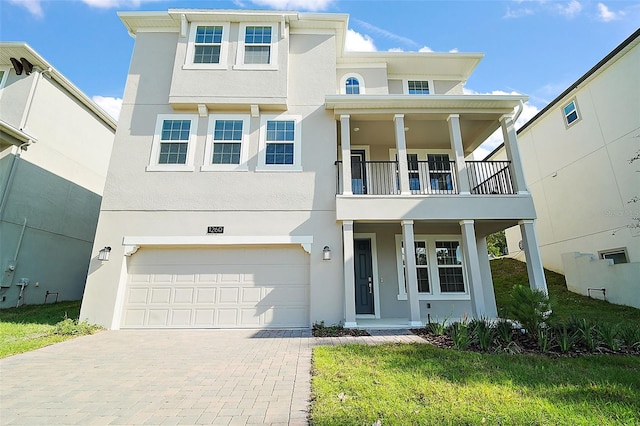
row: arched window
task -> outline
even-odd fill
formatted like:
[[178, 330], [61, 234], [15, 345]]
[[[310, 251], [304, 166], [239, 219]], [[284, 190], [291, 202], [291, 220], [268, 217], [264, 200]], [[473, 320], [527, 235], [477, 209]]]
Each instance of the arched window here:
[[345, 83], [345, 93], [348, 94], [360, 94], [360, 84], [358, 79], [354, 77], [348, 77]]

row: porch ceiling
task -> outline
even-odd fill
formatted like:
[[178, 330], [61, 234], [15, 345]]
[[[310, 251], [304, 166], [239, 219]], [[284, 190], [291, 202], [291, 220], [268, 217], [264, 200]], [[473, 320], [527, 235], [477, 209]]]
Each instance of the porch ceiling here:
[[[499, 118], [513, 113], [516, 106], [528, 99], [524, 96], [463, 95], [459, 96], [443, 95], [332, 95], [326, 97], [326, 109], [333, 110], [337, 120], [342, 115], [350, 115], [351, 145], [384, 145], [395, 146], [395, 135], [393, 119], [396, 114], [403, 114], [405, 118], [405, 127], [409, 128], [406, 134], [408, 148], [450, 148], [450, 143], [447, 117], [452, 114], [459, 114], [465, 155], [470, 154], [500, 126]], [[359, 132], [354, 132], [354, 128], [360, 128]]]

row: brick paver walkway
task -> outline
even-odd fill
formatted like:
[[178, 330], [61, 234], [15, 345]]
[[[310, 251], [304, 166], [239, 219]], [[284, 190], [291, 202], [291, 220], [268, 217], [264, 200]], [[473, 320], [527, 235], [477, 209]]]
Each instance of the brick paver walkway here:
[[0, 360], [0, 425], [61, 425], [66, 424], [89, 425], [168, 425], [229, 424], [306, 425], [310, 390], [311, 348], [316, 345], [331, 345], [351, 343], [370, 344], [425, 342], [406, 330], [370, 330], [371, 337], [312, 338], [309, 330], [134, 330], [102, 332]]

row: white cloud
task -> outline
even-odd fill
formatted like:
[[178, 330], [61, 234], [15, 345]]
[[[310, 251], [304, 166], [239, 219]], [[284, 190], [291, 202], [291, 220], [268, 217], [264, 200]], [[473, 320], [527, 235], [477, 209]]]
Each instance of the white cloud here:
[[610, 10], [606, 5], [602, 3], [598, 3], [597, 8], [598, 6], [598, 16], [601, 21], [608, 22], [619, 19], [626, 13], [624, 11], [620, 11], [616, 12]]
[[430, 47], [426, 46], [421, 47], [418, 51], [419, 52], [433, 52], [433, 51]]
[[116, 120], [119, 118], [120, 112], [122, 105], [122, 99], [118, 98], [110, 97], [97, 96], [93, 96], [92, 100], [106, 112]]
[[459, 51], [459, 49], [458, 48], [454, 48], [450, 50], [449, 49], [449, 53], [458, 53]]
[[532, 9], [528, 8], [515, 9], [511, 9], [509, 6], [503, 18], [508, 19], [513, 19], [531, 15], [534, 13]]
[[304, 10], [315, 11], [326, 10], [335, 0], [249, 0], [253, 3], [259, 5], [281, 10]]
[[400, 48], [392, 48], [388, 49], [388, 52], [404, 52], [404, 49]]
[[361, 34], [349, 28], [347, 31], [345, 43], [345, 50], [348, 51], [373, 52], [377, 51], [377, 49], [372, 38], [370, 36]]
[[38, 18], [42, 18], [44, 15], [40, 0], [9, 0], [9, 2], [25, 8], [33, 15]]
[[401, 43], [408, 46], [414, 47], [414, 48], [418, 46], [418, 43], [409, 38], [396, 34], [384, 29], [378, 27], [369, 23], [356, 19], [352, 19], [353, 22], [367, 30], [367, 31], [381, 36]]
[[560, 5], [556, 5], [557, 10], [560, 14], [565, 16], [568, 18], [573, 18], [582, 11], [583, 6], [579, 1], [575, 0], [571, 0], [566, 6]]

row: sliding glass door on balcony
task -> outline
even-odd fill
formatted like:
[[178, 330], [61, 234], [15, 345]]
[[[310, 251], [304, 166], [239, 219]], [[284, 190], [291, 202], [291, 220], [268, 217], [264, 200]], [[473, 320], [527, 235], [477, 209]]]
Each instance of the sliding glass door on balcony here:
[[365, 150], [352, 150], [351, 153], [351, 164], [352, 186], [352, 190], [353, 194], [367, 194], [367, 178], [365, 158]]

